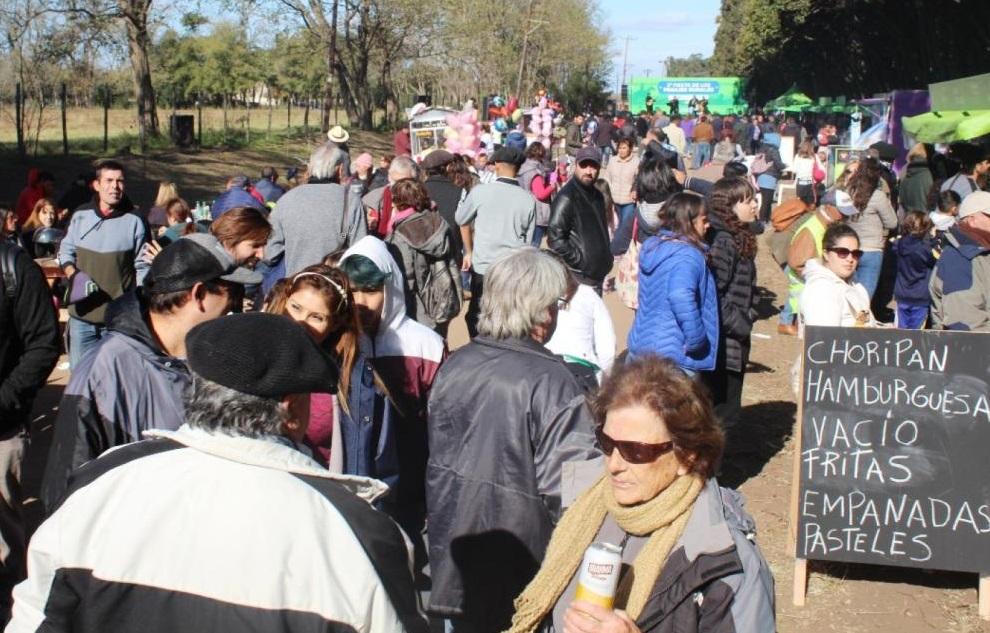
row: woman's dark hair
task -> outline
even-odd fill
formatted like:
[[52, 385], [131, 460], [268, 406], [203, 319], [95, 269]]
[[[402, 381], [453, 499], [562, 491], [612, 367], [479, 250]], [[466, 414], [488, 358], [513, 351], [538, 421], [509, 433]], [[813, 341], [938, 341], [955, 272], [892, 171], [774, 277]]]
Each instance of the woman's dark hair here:
[[535, 141], [528, 146], [525, 151], [525, 157], [528, 159], [532, 159], [541, 163], [546, 160], [547, 152], [543, 144], [538, 141]]
[[729, 178], [730, 177], [745, 177], [748, 173], [748, 169], [745, 163], [741, 161], [737, 161], [733, 160], [725, 165], [723, 171], [723, 177]]
[[225, 212], [210, 225], [210, 231], [224, 247], [231, 247], [243, 241], [259, 244], [266, 242], [271, 234], [272, 228], [267, 219], [261, 211], [251, 207], [234, 207]]
[[423, 184], [417, 179], [409, 178], [405, 178], [394, 183], [391, 188], [393, 209], [402, 210], [411, 207], [418, 211], [428, 211], [432, 205], [428, 192]]
[[940, 212], [947, 214], [949, 214], [952, 209], [957, 209], [961, 202], [961, 198], [956, 191], [950, 189], [938, 194], [936, 204]]
[[882, 168], [879, 162], [874, 158], [869, 157], [861, 160], [856, 171], [846, 182], [846, 190], [852, 198], [855, 207], [860, 214], [865, 210], [871, 197], [878, 187], [882, 172]]
[[340, 262], [339, 267], [348, 278], [352, 287], [359, 290], [378, 290], [384, 286], [389, 274], [380, 270], [372, 260], [362, 255], [353, 255]]
[[911, 211], [905, 214], [901, 227], [904, 233], [919, 238], [923, 238], [928, 235], [933, 227], [932, 222], [927, 214], [919, 211]]
[[616, 141], [616, 149], [620, 145], [627, 144], [631, 150], [635, 148], [635, 143], [634, 139], [628, 136], [620, 136]]
[[173, 198], [165, 203], [164, 208], [165, 208], [166, 216], [170, 219], [174, 218], [176, 222], [188, 222], [190, 218], [190, 208], [187, 202], [181, 198]]
[[755, 257], [757, 250], [757, 243], [756, 238], [752, 231], [739, 219], [734, 210], [735, 204], [751, 200], [755, 195], [752, 187], [744, 178], [723, 178], [715, 182], [712, 188], [710, 198], [710, 210], [721, 219], [731, 233], [740, 257], [751, 259]]
[[636, 175], [634, 187], [637, 195], [637, 200], [650, 204], [654, 204], [662, 202], [675, 193], [681, 192], [684, 188], [676, 180], [673, 170], [667, 161], [657, 154], [647, 150], [644, 155]]
[[703, 241], [703, 236], [697, 235], [692, 222], [705, 212], [704, 198], [696, 194], [687, 192], [673, 194], [666, 202], [661, 211], [661, 227], [677, 234], [679, 238], [692, 244], [704, 252]]
[[447, 176], [456, 186], [468, 191], [473, 187], [474, 183], [471, 173], [464, 159], [459, 157], [458, 159], [452, 161], [447, 164]]
[[615, 214], [613, 210], [614, 203], [610, 187], [607, 180], [599, 177], [594, 183], [595, 188], [599, 190], [602, 194], [604, 199], [604, 210], [605, 216], [604, 218], [606, 226], [613, 228], [615, 224]]
[[609, 411], [639, 405], [651, 410], [665, 426], [674, 444], [675, 455], [691, 472], [707, 479], [711, 477], [724, 449], [724, 436], [715, 415], [709, 396], [701, 383], [688, 377], [670, 360], [648, 355], [617, 366], [605, 380], [598, 392], [591, 397], [590, 405], [597, 423], [603, 425]]
[[828, 226], [824, 234], [823, 241], [823, 252], [835, 247], [839, 240], [848, 237], [854, 238], [859, 244], [859, 236], [853, 228], [844, 222], [837, 222]]

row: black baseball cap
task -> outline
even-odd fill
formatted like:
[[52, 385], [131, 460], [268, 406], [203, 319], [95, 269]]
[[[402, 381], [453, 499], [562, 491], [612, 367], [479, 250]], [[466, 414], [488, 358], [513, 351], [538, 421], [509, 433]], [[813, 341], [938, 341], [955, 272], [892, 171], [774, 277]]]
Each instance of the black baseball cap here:
[[602, 162], [602, 154], [596, 147], [586, 146], [577, 151], [575, 158], [575, 162], [580, 165], [582, 162], [589, 161], [593, 162], [600, 166]]
[[214, 236], [207, 233], [198, 233], [185, 236], [164, 248], [154, 259], [148, 277], [148, 291], [157, 295], [191, 289], [196, 283], [218, 280], [244, 285], [261, 283], [263, 276], [259, 273], [244, 267], [239, 267]]

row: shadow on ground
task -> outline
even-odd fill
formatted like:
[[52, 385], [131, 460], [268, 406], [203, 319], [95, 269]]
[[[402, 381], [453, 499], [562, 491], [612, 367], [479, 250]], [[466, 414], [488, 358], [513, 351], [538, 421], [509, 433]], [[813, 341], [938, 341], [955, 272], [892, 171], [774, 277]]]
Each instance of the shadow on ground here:
[[793, 433], [796, 410], [796, 403], [788, 401], [769, 401], [743, 407], [738, 426], [727, 433], [726, 448], [719, 480], [721, 484], [729, 487], [736, 488], [749, 479], [759, 474], [767, 463], [780, 451]]
[[900, 584], [917, 585], [940, 589], [972, 589], [978, 585], [979, 575], [974, 573], [956, 572], [881, 565], [847, 563], [810, 560], [809, 565], [810, 571], [820, 573], [838, 579]]

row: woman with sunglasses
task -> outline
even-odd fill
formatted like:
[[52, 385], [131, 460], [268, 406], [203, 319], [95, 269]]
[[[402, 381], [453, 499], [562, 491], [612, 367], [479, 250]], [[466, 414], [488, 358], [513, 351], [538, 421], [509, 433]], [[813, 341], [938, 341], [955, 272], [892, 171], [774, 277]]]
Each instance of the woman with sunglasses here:
[[802, 327], [806, 325], [856, 327], [874, 327], [876, 323], [870, 310], [870, 296], [862, 284], [852, 281], [863, 253], [857, 232], [846, 223], [841, 222], [830, 225], [825, 231], [821, 258], [809, 260], [805, 267], [805, 285], [799, 301]]
[[[753, 538], [754, 522], [744, 509], [738, 493], [720, 487], [712, 476], [723, 449], [723, 437], [704, 389], [667, 360], [648, 355], [615, 368], [591, 403], [598, 426], [596, 436], [604, 457], [604, 473], [597, 471], [595, 481], [566, 511], [554, 531], [539, 572], [517, 600], [510, 632], [601, 633], [744, 631], [758, 633], [775, 631], [773, 578]], [[620, 547], [622, 562], [613, 610], [576, 599], [578, 572], [586, 548], [599, 541]]]

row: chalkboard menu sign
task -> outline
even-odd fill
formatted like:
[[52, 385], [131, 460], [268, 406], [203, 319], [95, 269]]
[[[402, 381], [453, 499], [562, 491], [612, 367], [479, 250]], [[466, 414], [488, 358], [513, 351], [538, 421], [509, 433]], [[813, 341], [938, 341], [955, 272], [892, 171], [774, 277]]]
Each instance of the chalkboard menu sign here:
[[974, 572], [990, 575], [990, 372], [990, 335], [983, 334], [887, 329], [807, 327], [805, 335], [801, 390], [802, 411], [797, 500], [796, 551], [797, 559], [830, 560]]

